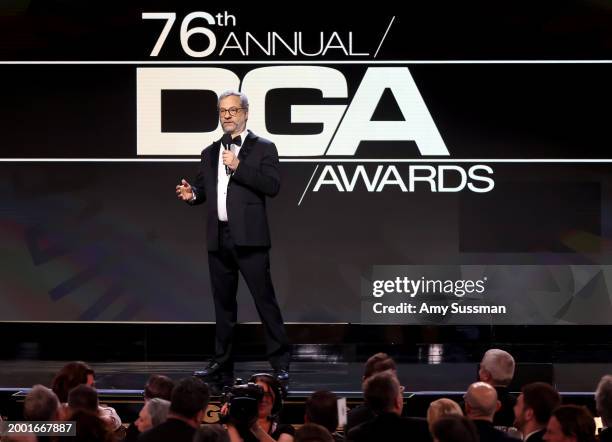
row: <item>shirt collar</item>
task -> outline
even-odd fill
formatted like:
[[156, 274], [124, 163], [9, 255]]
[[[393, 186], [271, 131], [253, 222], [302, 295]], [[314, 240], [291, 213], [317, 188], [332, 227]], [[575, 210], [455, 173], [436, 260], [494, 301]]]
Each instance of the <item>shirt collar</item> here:
[[[242, 143], [243, 145], [245, 141], [248, 134], [248, 131], [245, 127], [245, 130], [239, 134]], [[234, 136], [233, 138], [235, 138]]]
[[536, 430], [531, 432], [525, 436], [523, 440], [525, 441], [531, 436], [543, 430], [545, 430], [545, 428], [540, 428]]

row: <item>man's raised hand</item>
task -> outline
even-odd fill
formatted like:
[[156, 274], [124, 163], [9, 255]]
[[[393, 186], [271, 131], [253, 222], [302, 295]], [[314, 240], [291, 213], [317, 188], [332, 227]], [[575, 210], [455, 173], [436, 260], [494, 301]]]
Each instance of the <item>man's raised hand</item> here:
[[184, 201], [189, 201], [193, 199], [193, 191], [191, 186], [185, 179], [181, 179], [181, 184], [176, 186], [176, 190], [177, 198], [178, 198]]

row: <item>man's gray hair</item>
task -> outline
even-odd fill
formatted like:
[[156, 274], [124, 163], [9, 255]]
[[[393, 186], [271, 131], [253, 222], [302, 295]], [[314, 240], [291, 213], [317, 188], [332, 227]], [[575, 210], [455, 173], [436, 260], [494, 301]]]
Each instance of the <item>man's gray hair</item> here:
[[248, 97], [243, 93], [239, 91], [235, 90], [227, 90], [220, 95], [218, 99], [217, 107], [219, 107], [221, 100], [227, 97], [232, 96], [236, 96], [240, 97], [241, 107], [248, 109], [249, 105]]
[[602, 419], [604, 427], [608, 427], [612, 426], [612, 375], [606, 375], [601, 378], [595, 394], [596, 408], [597, 412]]
[[165, 400], [160, 398], [153, 398], [147, 402], [148, 412], [151, 418], [152, 425], [154, 427], [166, 421], [170, 405], [170, 401]]
[[506, 386], [510, 384], [514, 375], [515, 365], [515, 361], [511, 354], [501, 349], [489, 349], [484, 355], [480, 364], [480, 367], [490, 373], [493, 381], [493, 385], [500, 386]]
[[60, 406], [59, 399], [51, 389], [39, 384], [34, 386], [26, 396], [24, 403], [23, 411], [25, 419], [32, 421], [46, 421], [57, 420]]

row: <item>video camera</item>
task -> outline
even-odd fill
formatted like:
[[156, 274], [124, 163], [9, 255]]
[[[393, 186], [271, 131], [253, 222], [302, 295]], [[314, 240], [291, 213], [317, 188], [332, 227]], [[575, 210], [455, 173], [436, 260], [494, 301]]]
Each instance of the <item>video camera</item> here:
[[238, 378], [235, 385], [231, 387], [226, 387], [222, 397], [222, 401], [228, 404], [229, 411], [225, 418], [227, 422], [230, 422], [238, 426], [250, 426], [258, 419], [258, 406], [263, 398], [263, 391], [262, 387], [255, 383], [251, 382], [245, 383]]

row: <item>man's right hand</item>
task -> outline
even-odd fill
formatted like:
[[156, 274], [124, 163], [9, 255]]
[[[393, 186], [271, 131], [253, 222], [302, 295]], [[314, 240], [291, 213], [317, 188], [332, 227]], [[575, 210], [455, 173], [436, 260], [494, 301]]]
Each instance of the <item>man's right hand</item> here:
[[176, 186], [176, 190], [177, 198], [178, 198], [184, 201], [189, 201], [193, 199], [194, 194], [191, 186], [185, 179], [181, 179], [181, 184]]

